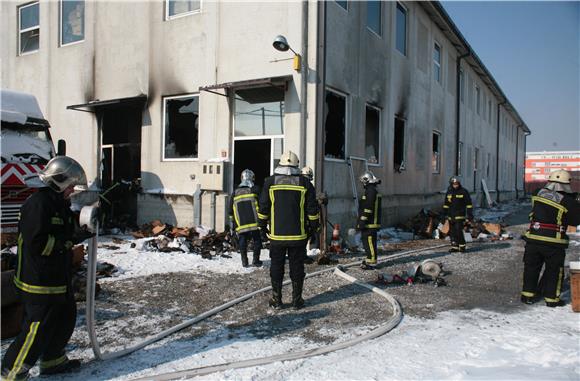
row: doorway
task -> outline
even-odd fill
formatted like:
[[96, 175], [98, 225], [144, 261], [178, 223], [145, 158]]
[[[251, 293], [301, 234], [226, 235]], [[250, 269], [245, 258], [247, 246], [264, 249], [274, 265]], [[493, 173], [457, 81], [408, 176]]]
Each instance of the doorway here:
[[235, 141], [234, 154], [234, 189], [239, 185], [241, 173], [244, 169], [249, 169], [253, 171], [255, 175], [255, 183], [261, 187], [263, 184], [266, 177], [270, 176], [270, 172], [271, 162], [270, 157], [271, 147], [271, 143], [270, 139], [262, 139], [258, 140], [239, 140]]

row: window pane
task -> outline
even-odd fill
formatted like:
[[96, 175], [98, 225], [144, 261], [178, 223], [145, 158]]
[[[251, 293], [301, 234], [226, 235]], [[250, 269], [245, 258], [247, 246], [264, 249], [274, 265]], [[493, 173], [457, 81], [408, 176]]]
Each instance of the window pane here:
[[336, 1], [336, 3], [346, 10], [347, 8], [348, 10], [348, 2], [345, 0], [343, 1]]
[[39, 26], [39, 3], [34, 4], [29, 6], [25, 6], [20, 8], [20, 30], [24, 30], [32, 27]]
[[380, 110], [370, 107], [366, 107], [366, 112], [365, 139], [365, 150], [366, 156], [368, 163], [373, 164], [379, 164], [380, 133]]
[[405, 153], [405, 144], [404, 127], [405, 123], [403, 119], [395, 118], [394, 144], [394, 150], [393, 148], [394, 156], [394, 169], [400, 173], [405, 167], [404, 157]]
[[434, 77], [439, 83], [441, 79], [441, 49], [436, 43], [434, 46], [433, 60], [434, 64]]
[[345, 155], [346, 135], [345, 136], [346, 99], [345, 97], [327, 90], [326, 93], [326, 107], [325, 130], [325, 157], [329, 158], [344, 159]]
[[67, 0], [62, 0], [61, 33], [62, 38], [61, 45], [83, 40], [84, 38], [84, 16], [85, 4], [84, 0], [79, 1]]
[[30, 31], [21, 33], [20, 38], [20, 53], [24, 53], [39, 50], [39, 29], [35, 29]]
[[406, 10], [399, 4], [397, 4], [396, 27], [396, 47], [402, 54], [406, 55], [406, 31], [407, 17]]
[[200, 1], [188, 0], [168, 0], [168, 12], [169, 16], [173, 16], [178, 14], [191, 12], [200, 9]]
[[284, 130], [283, 125], [285, 111], [284, 108], [284, 91], [275, 87], [266, 87], [236, 91], [235, 102], [235, 113], [234, 117], [235, 137], [246, 136], [282, 135]]
[[432, 144], [432, 169], [434, 173], [438, 173], [440, 170], [440, 158], [439, 143], [440, 145], [439, 138], [439, 134], [435, 133], [433, 133]]
[[367, 1], [367, 26], [372, 30], [379, 35], [381, 35], [381, 1]]
[[198, 124], [199, 116], [199, 100], [196, 95], [191, 97], [177, 98], [165, 100], [165, 137], [164, 158], [198, 158], [198, 138], [199, 128]]

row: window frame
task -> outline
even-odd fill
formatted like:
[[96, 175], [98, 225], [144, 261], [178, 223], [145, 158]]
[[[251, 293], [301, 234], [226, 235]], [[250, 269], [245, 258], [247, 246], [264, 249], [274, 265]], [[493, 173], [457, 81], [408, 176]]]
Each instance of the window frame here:
[[171, 0], [165, 0], [165, 8], [164, 6], [165, 14], [165, 21], [168, 21], [176, 19], [183, 17], [185, 17], [202, 12], [202, 4], [203, 0], [199, 0], [199, 8], [195, 10], [172, 15], [169, 14], [169, 5]]
[[[367, 102], [365, 105], [365, 153], [364, 155], [368, 166], [372, 166], [379, 167], [383, 165], [381, 160], [382, 156], [382, 138], [381, 140], [382, 132], [382, 109], [378, 106]], [[369, 162], [369, 158], [366, 157], [366, 126], [367, 120], [366, 118], [367, 108], [373, 109], [378, 112], [378, 143], [377, 162], [373, 163]]]
[[[435, 74], [435, 69], [433, 69], [434, 73], [433, 77], [434, 77], [435, 81], [442, 85], [442, 73], [443, 75], [442, 66], [442, 58], [443, 56], [442, 51], [443, 53], [442, 46], [436, 41], [434, 41], [433, 47], [433, 51], [432, 60], [433, 64], [438, 67], [438, 76], [436, 79]], [[438, 51], [439, 53], [439, 61], [438, 63], [435, 59], [435, 52]]]
[[63, 43], [63, 4], [66, 0], [59, 0], [59, 47], [69, 46], [85, 42], [86, 31], [85, 26], [86, 19], [85, 17], [86, 5], [86, 1], [82, 0], [84, 5], [83, 12], [83, 38], [80, 40], [67, 43]]
[[[199, 155], [200, 139], [201, 124], [200, 119], [200, 93], [198, 92], [184, 94], [174, 95], [162, 96], [162, 125], [161, 132], [162, 136], [161, 143], [161, 162], [195, 162], [200, 161]], [[198, 138], [197, 137], [198, 145], [198, 154], [196, 158], [165, 158], [165, 149], [166, 124], [166, 112], [167, 100], [185, 98], [191, 98], [196, 96], [198, 99], [198, 132], [197, 130]]]
[[371, 28], [368, 21], [369, 21], [368, 15], [369, 5], [371, 1], [366, 1], [367, 9], [367, 13], [366, 28], [375, 35], [379, 38], [382, 38], [383, 34], [383, 17], [382, 13], [383, 9], [383, 1], [379, 0], [374, 0], [372, 1], [376, 3], [379, 4], [379, 14], [378, 12], [379, 20], [379, 30], [378, 32]]
[[[40, 1], [39, 0], [20, 5], [17, 6], [17, 11], [18, 39], [18, 44], [17, 42], [18, 50], [18, 56], [22, 56], [30, 54], [34, 54], [40, 50]], [[34, 6], [34, 5], [38, 5], [38, 23], [35, 27], [31, 27], [24, 29], [21, 28], [21, 13], [22, 9]], [[34, 30], [38, 30], [39, 45], [38, 49], [24, 52], [22, 52], [22, 48], [21, 44], [22, 40], [22, 33], [33, 31]]]
[[[349, 144], [348, 138], [349, 132], [350, 104], [350, 98], [348, 94], [327, 86], [325, 90], [325, 100], [326, 98], [326, 91], [334, 93], [334, 94], [342, 97], [345, 99], [344, 134], [344, 158], [337, 158], [327, 157], [325, 147], [324, 149], [324, 160], [327, 161], [338, 162], [342, 163], [347, 161], [349, 156], [348, 153]], [[324, 122], [325, 133], [326, 135], [326, 119]], [[325, 103], [325, 109], [328, 113], [328, 109]], [[327, 117], [327, 115], [324, 116]]]
[[[401, 54], [406, 57], [408, 56], [408, 41], [409, 43], [408, 34], [409, 11], [408, 8], [401, 3], [397, 1], [395, 7], [395, 50]], [[404, 44], [405, 52], [401, 52], [398, 47], [398, 40], [399, 42], [398, 35], [398, 11], [400, 7], [403, 11], [405, 16], [405, 33], [404, 40], [405, 40]]]
[[431, 146], [432, 150], [432, 154], [431, 158], [432, 158], [435, 151], [433, 151], [433, 138], [436, 134], [438, 136], [437, 143], [437, 169], [433, 168], [433, 161], [431, 164], [432, 174], [440, 174], [441, 172], [441, 143], [442, 133], [436, 130], [432, 130], [432, 142]]

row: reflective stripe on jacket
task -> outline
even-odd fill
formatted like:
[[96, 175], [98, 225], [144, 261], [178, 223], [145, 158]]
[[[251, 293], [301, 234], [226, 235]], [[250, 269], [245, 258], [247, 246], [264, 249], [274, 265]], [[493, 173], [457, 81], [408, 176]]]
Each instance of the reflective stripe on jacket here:
[[245, 187], [237, 188], [231, 198], [229, 211], [230, 219], [236, 232], [241, 233], [255, 230], [259, 230], [258, 219], [258, 196], [260, 192], [258, 186], [251, 187], [253, 188]]
[[377, 190], [375, 184], [368, 184], [365, 188], [365, 192], [359, 201], [359, 209], [357, 225], [361, 229], [380, 229], [382, 221], [382, 195]]

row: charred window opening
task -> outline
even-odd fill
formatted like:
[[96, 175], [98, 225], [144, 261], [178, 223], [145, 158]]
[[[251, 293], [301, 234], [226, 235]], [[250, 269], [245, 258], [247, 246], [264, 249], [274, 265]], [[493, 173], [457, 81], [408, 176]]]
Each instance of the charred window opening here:
[[199, 96], [187, 96], [179, 97], [165, 98], [164, 103], [164, 151], [163, 159], [194, 159], [198, 157], [198, 140], [199, 128], [198, 124], [199, 116]]
[[61, 31], [60, 35], [61, 39], [61, 45], [64, 45], [84, 40], [84, 24], [85, 0], [76, 1], [78, 0], [62, 0], [60, 10]]
[[435, 173], [440, 173], [440, 160], [441, 162], [440, 155], [440, 133], [434, 131], [432, 135], [432, 172]]
[[345, 159], [346, 133], [346, 127], [345, 123], [346, 119], [346, 97], [328, 90], [326, 92], [326, 108], [325, 131], [325, 158], [341, 159]]
[[380, 109], [374, 106], [366, 105], [365, 132], [365, 154], [368, 164], [379, 164], [380, 152]]
[[395, 171], [400, 172], [405, 169], [405, 121], [399, 118], [395, 118], [394, 139], [394, 145], [393, 149], [394, 155], [394, 167]]

